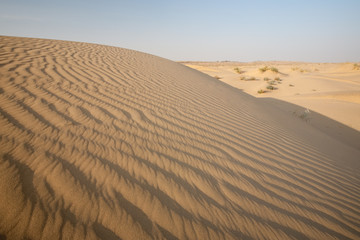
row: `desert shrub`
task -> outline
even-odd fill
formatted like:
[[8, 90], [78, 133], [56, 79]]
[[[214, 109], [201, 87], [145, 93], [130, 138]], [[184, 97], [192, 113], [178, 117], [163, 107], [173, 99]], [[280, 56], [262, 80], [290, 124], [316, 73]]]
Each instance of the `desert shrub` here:
[[290, 87], [294, 87], [294, 85], [293, 84], [289, 84]]
[[275, 89], [272, 85], [268, 85], [266, 88], [270, 90], [274, 90]]
[[267, 83], [270, 85], [276, 85], [276, 81], [274, 80], [270, 81]]
[[262, 80], [267, 81], [272, 80], [270, 78], [266, 77]]
[[269, 70], [268, 66], [264, 66], [263, 68], [259, 68], [259, 71], [263, 73], [267, 71], [268, 70]]
[[261, 89], [257, 91], [259, 94], [265, 93], [266, 92], [262, 89]]
[[307, 121], [309, 120], [309, 116], [311, 112], [309, 111], [311, 110], [308, 109], [304, 110], [304, 111], [299, 117], [304, 120]]
[[259, 68], [259, 70], [262, 74], [263, 73], [269, 70], [271, 70], [273, 72], [278, 73], [279, 72], [277, 68], [273, 67], [268, 68], [270, 67], [266, 66], [263, 66], [265, 67]]
[[248, 77], [248, 78], [244, 76], [240, 78], [241, 80], [248, 81], [253, 81], [258, 80], [254, 77]]
[[277, 77], [273, 79], [276, 81], [283, 81], [278, 77]]
[[278, 73], [279, 72], [277, 68], [273, 67], [272, 67], [269, 69], [273, 72]]
[[360, 70], [360, 65], [358, 64], [354, 64], [353, 66], [353, 70]]
[[243, 73], [242, 72], [240, 68], [236, 67], [235, 69], [234, 67], [234, 71], [239, 74]]

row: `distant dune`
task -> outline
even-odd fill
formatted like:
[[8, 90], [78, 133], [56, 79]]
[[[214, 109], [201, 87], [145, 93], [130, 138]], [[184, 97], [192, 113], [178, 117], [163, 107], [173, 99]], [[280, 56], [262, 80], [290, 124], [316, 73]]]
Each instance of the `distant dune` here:
[[0, 239], [360, 239], [360, 152], [359, 148], [315, 128], [299, 117], [294, 116], [209, 76], [178, 63], [143, 53], [124, 49], [93, 44], [1, 36], [0, 44]]

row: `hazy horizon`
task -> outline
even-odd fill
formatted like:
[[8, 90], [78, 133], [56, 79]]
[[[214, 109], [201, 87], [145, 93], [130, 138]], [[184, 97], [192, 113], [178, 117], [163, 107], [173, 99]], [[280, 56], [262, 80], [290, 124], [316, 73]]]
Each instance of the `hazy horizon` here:
[[360, 20], [360, 1], [351, 0], [339, 1], [239, 1], [183, 1], [179, 2], [165, 1], [79, 1], [75, 2], [63, 1], [57, 3], [46, 1], [5, 1], [0, 2], [0, 35], [55, 39], [96, 43], [132, 49], [152, 54], [177, 61], [237, 61], [241, 62], [262, 61], [346, 62], [360, 62], [360, 33], [358, 24]]

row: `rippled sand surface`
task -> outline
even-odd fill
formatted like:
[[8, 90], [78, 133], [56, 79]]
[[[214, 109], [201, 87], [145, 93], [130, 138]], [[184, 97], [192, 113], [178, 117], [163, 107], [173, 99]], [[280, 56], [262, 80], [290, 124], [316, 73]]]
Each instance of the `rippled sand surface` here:
[[281, 111], [271, 109], [254, 98], [211, 77], [177, 63], [147, 54], [119, 48], [91, 44], [50, 40], [8, 37], [2, 36], [0, 40], [0, 239], [355, 239], [360, 238], [360, 180], [359, 167], [360, 151], [318, 132], [301, 120], [281, 115]]

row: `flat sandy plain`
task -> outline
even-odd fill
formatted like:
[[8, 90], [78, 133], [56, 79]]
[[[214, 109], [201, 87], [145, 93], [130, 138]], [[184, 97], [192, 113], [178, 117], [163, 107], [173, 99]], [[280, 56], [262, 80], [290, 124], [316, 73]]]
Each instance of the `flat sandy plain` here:
[[[300, 112], [290, 113], [286, 101], [266, 99], [281, 92], [294, 91], [288, 84], [299, 85], [281, 66], [277, 68], [286, 75], [277, 90], [256, 96], [259, 86], [242, 90], [184, 65], [144, 53], [120, 48], [84, 43], [1, 36], [0, 44], [0, 239], [360, 239], [360, 164], [359, 133], [356, 128], [311, 111], [311, 120]], [[315, 121], [331, 125], [329, 133], [316, 125]], [[267, 81], [244, 81], [244, 84], [263, 84]], [[229, 79], [224, 73], [222, 80], [231, 79], [230, 74], [240, 77], [229, 70]], [[343, 129], [340, 135], [331, 126], [338, 126]], [[308, 95], [318, 86], [309, 86]], [[306, 80], [306, 73], [295, 73]], [[317, 75], [323, 71], [320, 65]], [[346, 81], [354, 81], [352, 75]], [[304, 106], [296, 106], [303, 112]], [[250, 78], [250, 69], [245, 69]], [[272, 78], [271, 72], [264, 72]], [[256, 66], [253, 71], [259, 74]]]

